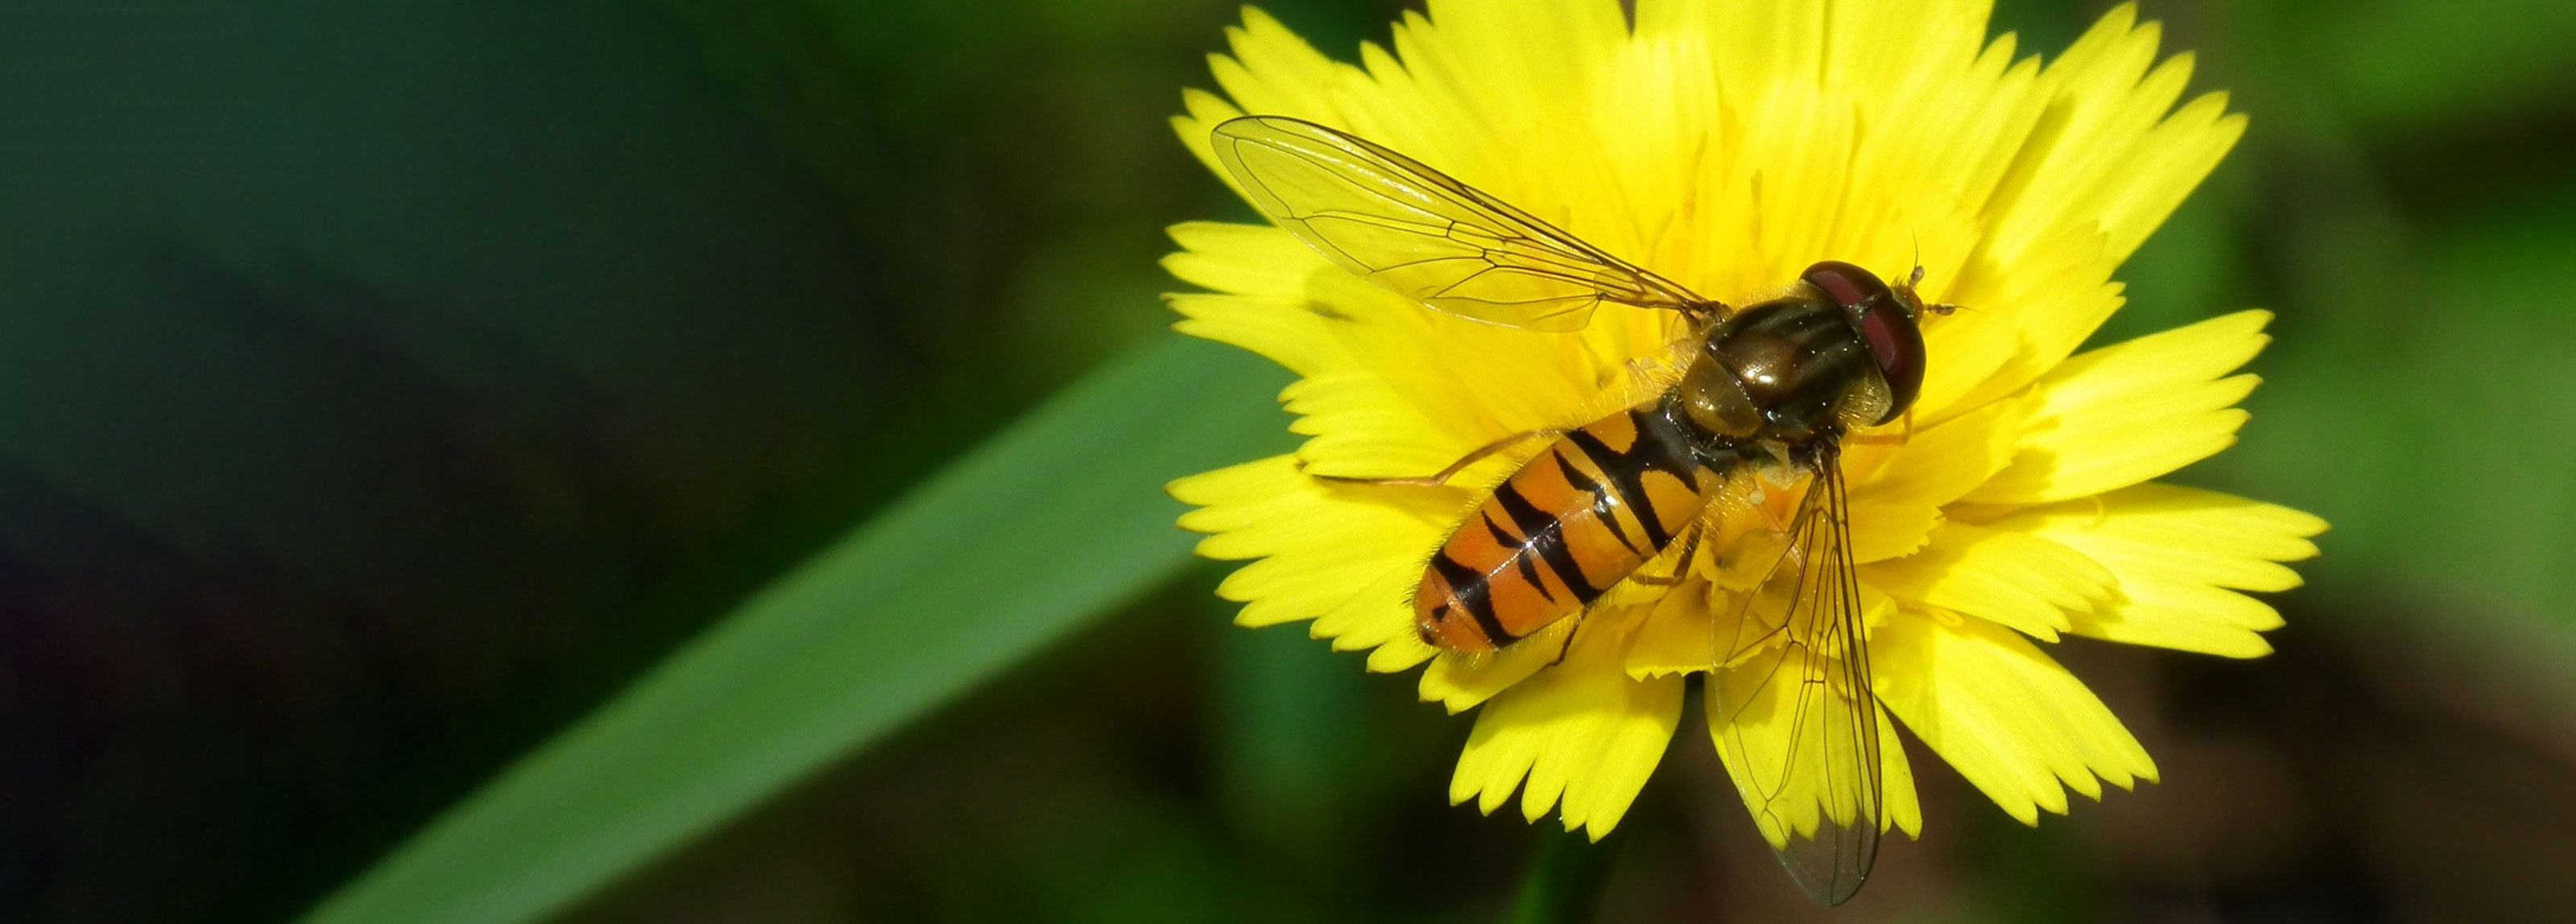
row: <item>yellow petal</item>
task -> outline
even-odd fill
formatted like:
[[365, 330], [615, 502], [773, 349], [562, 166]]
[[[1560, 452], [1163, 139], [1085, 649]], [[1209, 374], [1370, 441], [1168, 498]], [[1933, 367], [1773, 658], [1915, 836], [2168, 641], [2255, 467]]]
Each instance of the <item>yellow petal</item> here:
[[2048, 641], [2057, 641], [2057, 633], [2069, 628], [2068, 612], [2091, 612], [2096, 601], [2110, 598], [2115, 578], [2107, 569], [2068, 547], [2032, 535], [1955, 522], [1944, 525], [1923, 550], [1913, 555], [1862, 566], [1861, 578], [1868, 585], [1902, 600], [1983, 618]]
[[1366, 670], [1377, 673], [1395, 673], [1410, 669], [1435, 657], [1439, 651], [1412, 634], [1400, 633], [1371, 651], [1366, 662]]
[[1365, 81], [1366, 77], [1351, 66], [1333, 61], [1258, 8], [1245, 7], [1243, 26], [1226, 30], [1234, 57], [1211, 56], [1210, 64], [1222, 89], [1247, 112], [1298, 117], [1328, 124], [1336, 123], [1335, 92], [1344, 81]]
[[1579, 618], [1568, 618], [1529, 636], [1500, 651], [1473, 655], [1442, 651], [1433, 658], [1417, 685], [1420, 700], [1440, 703], [1452, 714], [1471, 709], [1549, 667], [1566, 648], [1567, 633], [1575, 632], [1581, 624]]
[[2154, 66], [2161, 30], [2157, 23], [2137, 24], [2134, 5], [2115, 8], [2042, 74], [2056, 90], [2049, 114], [2033, 132], [2020, 159], [1987, 208], [1993, 222], [1988, 247], [2007, 264], [2029, 242], [2061, 228], [2092, 224], [2104, 233], [2104, 256], [2112, 263], [2123, 261], [2207, 174], [2242, 135], [2244, 118], [2224, 114], [2224, 96], [2208, 96], [2168, 116], [2190, 77], [2192, 56], [2178, 55]]
[[1576, 343], [1439, 315], [1340, 271], [1282, 230], [1267, 227], [1191, 222], [1171, 229], [1184, 251], [1167, 256], [1164, 264], [1180, 279], [1226, 293], [1222, 296], [1175, 296], [1172, 303], [1189, 316], [1180, 329], [1254, 350], [1306, 376], [1283, 395], [1301, 418], [1293, 429], [1316, 437], [1299, 452], [1313, 474], [1360, 478], [1415, 477], [1435, 473], [1475, 448], [1508, 434], [1572, 425], [1603, 388], [1588, 376], [1532, 375], [1563, 366], [1564, 351]]
[[1800, 82], [1797, 75], [1822, 73], [1828, 15], [1827, 4], [1818, 0], [1787, 0], [1780, 2], [1730, 0], [1705, 4], [1706, 40], [1713, 43], [1713, 56], [1719, 65], [1722, 86], [1750, 91], [1774, 84]]
[[1910, 766], [1889, 711], [1883, 705], [1877, 715], [1882, 762], [1882, 776], [1880, 785], [1883, 816], [1897, 829], [1919, 839], [1922, 829], [1922, 818], [1917, 794], [1913, 782]]
[[1584, 99], [1579, 88], [1600, 77], [1610, 56], [1619, 51], [1628, 37], [1625, 15], [1614, 0], [1436, 0], [1428, 5], [1433, 29], [1416, 31], [1422, 55], [1457, 67], [1460, 87], [1480, 97], [1467, 103], [1479, 110], [1509, 114], [1549, 108], [1573, 109]]
[[[1421, 700], [1442, 703], [1452, 714], [1472, 708], [1568, 656], [1568, 633], [1574, 633], [1573, 650], [1597, 643], [1628, 649], [1654, 606], [1677, 607], [1683, 605], [1667, 596], [1635, 594], [1624, 584], [1585, 612], [1562, 620], [1524, 638], [1498, 652], [1476, 655], [1442, 651], [1425, 671], [1418, 687]], [[1644, 597], [1638, 605], [1621, 605], [1624, 595]], [[1707, 664], [1705, 627], [1703, 620], [1701, 667]]]
[[1318, 272], [1340, 272], [1282, 231], [1272, 227], [1210, 223], [1188, 223], [1170, 228], [1170, 235], [1186, 249], [1165, 258], [1162, 265], [1183, 280], [1228, 294], [1175, 294], [1166, 299], [1185, 319], [1174, 326], [1183, 333], [1246, 348], [1304, 376], [1352, 366], [1350, 354], [1328, 328], [1340, 316], [1319, 310], [1296, 294], [1304, 291], [1306, 278]]
[[[1978, 254], [1963, 265], [1959, 276], [1926, 297], [1964, 305], [1964, 310], [1928, 321], [1924, 327], [1927, 355], [1924, 384], [1916, 406], [1917, 423], [1936, 423], [2018, 392], [2063, 361], [2122, 304], [2119, 286], [2109, 281], [2113, 265], [2100, 257], [2101, 234], [2090, 226], [2063, 228], [2006, 263], [1990, 254]], [[1940, 277], [1927, 277], [1927, 284], [1939, 286]]]
[[1491, 813], [1520, 788], [1524, 815], [1533, 822], [1559, 803], [1566, 831], [1585, 828], [1596, 841], [1616, 825], [1658, 763], [1679, 723], [1684, 682], [1679, 676], [1634, 681], [1620, 667], [1622, 640], [1607, 633], [1579, 640], [1562, 664], [1519, 683], [1483, 706], [1453, 777], [1449, 795], [1454, 804], [1476, 799], [1481, 811]]
[[[1182, 528], [1210, 534], [1198, 547], [1199, 555], [1221, 559], [1259, 559], [1237, 570], [1219, 585], [1220, 597], [1247, 602], [1237, 621], [1249, 627], [1334, 616], [1317, 630], [1328, 637], [1353, 636], [1382, 641], [1409, 633], [1411, 613], [1402, 596], [1419, 577], [1421, 556], [1439, 543], [1445, 527], [1467, 500], [1463, 492], [1442, 488], [1340, 486], [1303, 475], [1292, 457], [1275, 457], [1181, 479], [1170, 487], [1172, 495], [1199, 508], [1181, 518]], [[1391, 583], [1400, 585], [1391, 600], [1385, 590]]]
[[2269, 339], [2260, 332], [2271, 316], [2267, 311], [2246, 311], [2112, 345], [2071, 359], [2039, 381], [2034, 390], [2036, 405], [2016, 446], [2012, 464], [1961, 499], [1970, 503], [2035, 504], [2085, 496], [2145, 481], [2204, 458], [2230, 445], [2247, 414], [2232, 407], [2256, 384], [2253, 375], [2225, 376], [2251, 358]]
[[1993, 529], [2017, 532], [2072, 548], [2110, 571], [2118, 579], [2115, 596], [2070, 619], [2072, 632], [2124, 643], [2150, 645], [2234, 657], [2255, 657], [2271, 651], [2259, 633], [2282, 624], [2272, 607], [2233, 590], [2277, 591], [2299, 586], [2299, 575], [2278, 562], [2302, 560], [2318, 554], [2309, 538], [2326, 530], [2325, 521], [2298, 511], [2226, 495], [2152, 483], [2103, 495], [2020, 512], [1989, 524]]
[[[1774, 849], [1787, 849], [1791, 839], [1813, 839], [1826, 817], [1839, 826], [1855, 826], [1872, 817], [1884, 832], [1890, 825], [1914, 835], [1922, 831], [1922, 814], [1914, 801], [1914, 777], [1885, 710], [1866, 700], [1878, 755], [1878, 789], [1862, 788], [1855, 768], [1869, 760], [1855, 731], [1855, 691], [1831, 675], [1801, 678], [1804, 662], [1756, 658], [1718, 671], [1706, 686], [1708, 735], [1753, 822]], [[1884, 610], [1887, 597], [1864, 592], [1869, 610]], [[1875, 794], [1875, 807], [1861, 802]]]
[[[1856, 748], [1841, 746], [1854, 724], [1836, 720], [1848, 714], [1851, 701], [1832, 687], [1780, 681], [1748, 670], [1727, 670], [1707, 686], [1704, 714], [1712, 741], [1756, 827], [1775, 850], [1787, 849], [1792, 838], [1815, 839], [1822, 818], [1830, 817], [1843, 827], [1853, 827], [1865, 814], [1856, 800], [1865, 796], [1849, 769], [1864, 756]], [[1872, 709], [1879, 766], [1877, 820], [1882, 832], [1891, 826], [1919, 836], [1921, 819], [1907, 759], [1885, 709]], [[1797, 701], [1792, 697], [1818, 690], [1832, 690], [1821, 700]], [[1732, 695], [1720, 700], [1719, 683]], [[1725, 702], [1739, 703], [1730, 713]], [[1845, 710], [1828, 718], [1827, 710]]]
[[[1928, 95], [1908, 107], [1921, 118], [1904, 120], [1890, 129], [1913, 134], [1889, 146], [1920, 154], [1903, 175], [1891, 178], [1891, 184], [1906, 184], [1963, 205], [1972, 212], [1984, 206], [2022, 152], [2027, 139], [2044, 114], [2054, 87], [2040, 80], [2042, 70], [2036, 58], [2016, 58], [2015, 37], [2007, 33], [1980, 49], [1982, 22], [1975, 37], [1961, 44], [1974, 60], [1963, 62], [1967, 77], [1962, 80], [1925, 79], [1916, 86]], [[1932, 273], [1923, 294], [1935, 302], [1948, 301], [1954, 273]], [[1954, 268], [1963, 256], [1925, 260], [1926, 269]], [[1982, 3], [1974, 14], [1983, 17]], [[1981, 237], [1982, 227], [1970, 232]]]
[[1710, 587], [1704, 579], [1692, 578], [1645, 607], [1640, 623], [1631, 639], [1624, 666], [1630, 676], [1638, 679], [1678, 675], [1707, 670], [1716, 660], [1713, 621], [1710, 615]]
[[1339, 604], [1316, 616], [1310, 630], [1310, 637], [1330, 640], [1334, 651], [1374, 650], [1369, 663], [1373, 670], [1389, 671], [1410, 668], [1434, 652], [1418, 638], [1410, 597], [1420, 578], [1419, 565], [1391, 567]]
[[2044, 109], [2014, 109], [1993, 124], [2019, 127], [2018, 115], [2038, 114], [2017, 141], [2012, 162], [1983, 201], [1983, 233], [1952, 287], [1933, 276], [1926, 296], [1976, 309], [1930, 324], [1926, 332], [1929, 360], [1919, 408], [1934, 421], [2018, 389], [2071, 353], [2120, 303], [2107, 274], [2160, 224], [2242, 136], [2244, 119], [2225, 113], [2225, 97], [2214, 93], [2172, 112], [2191, 70], [2189, 54], [2154, 67], [2160, 28], [2136, 23], [2134, 8], [2125, 5], [2114, 10], [2039, 76]]
[[1212, 140], [1215, 127], [1225, 121], [1246, 114], [1221, 97], [1202, 90], [1188, 89], [1183, 92], [1184, 107], [1188, 114], [1172, 117], [1170, 123], [1181, 142], [1209, 172], [1220, 179], [1240, 197], [1243, 192], [1238, 182], [1222, 166], [1214, 154]]
[[2025, 410], [2020, 402], [1996, 402], [1974, 412], [1913, 433], [1902, 446], [1880, 458], [1870, 458], [1867, 444], [1853, 447], [1849, 470], [1868, 472], [1850, 488], [1850, 524], [1854, 560], [1865, 563], [1910, 554], [1921, 547], [1941, 518], [1940, 509], [1990, 477], [2007, 463]]
[[[1967, 69], [1983, 43], [1990, 4], [1965, 0], [1839, 0], [1830, 6], [1825, 83], [1847, 86], [1864, 95], [1904, 102], [1953, 74]], [[1885, 53], [1895, 47], [1907, 48], [1908, 54]], [[1901, 102], [1892, 102], [1892, 108], [1905, 109]]]
[[[1375, 344], [1395, 337], [1394, 348], [1420, 350], [1426, 341], [1443, 332], [1436, 327], [1437, 317], [1423, 307], [1349, 275], [1283, 230], [1271, 226], [1188, 221], [1167, 230], [1184, 249], [1165, 258], [1162, 265], [1184, 281], [1316, 319], [1315, 330], [1356, 345]], [[1532, 338], [1520, 332], [1512, 332], [1526, 349]], [[1552, 353], [1530, 352], [1525, 355], [1552, 358]], [[1471, 325], [1469, 329], [1494, 330], [1488, 325]]]
[[1490, 438], [1479, 432], [1452, 432], [1451, 425], [1459, 421], [1434, 418], [1420, 405], [1394, 394], [1383, 379], [1371, 372], [1352, 370], [1311, 375], [1291, 385], [1281, 394], [1288, 410], [1299, 417], [1290, 429], [1313, 437], [1297, 452], [1311, 474], [1350, 478], [1405, 478], [1437, 474]]
[[[1606, 202], [1614, 198], [1600, 181], [1613, 153], [1579, 141], [1592, 117], [1583, 104], [1590, 98], [1589, 87], [1609, 71], [1608, 60], [1624, 47], [1627, 29], [1617, 4], [1603, 0], [1480, 0], [1464, 2], [1433, 3], [1428, 17], [1409, 16], [1392, 37], [1420, 102], [1408, 121], [1419, 127], [1422, 137], [1399, 139], [1421, 149], [1414, 156], [1554, 222], [1568, 218], [1560, 206], [1572, 202]], [[1573, 232], [1598, 238], [1597, 212], [1565, 224]], [[1615, 245], [1620, 241], [1595, 239], [1594, 244]]]
[[2027, 640], [2001, 626], [1981, 620], [1946, 620], [1909, 610], [1889, 622], [1870, 637], [1872, 665], [1878, 696], [1905, 726], [2007, 812], [2025, 823], [2035, 823], [2039, 810], [2064, 813], [2066, 787], [2098, 800], [2101, 790], [2096, 776], [2128, 789], [2139, 779], [2154, 780], [2156, 768], [2136, 740], [2086, 687]]
[[1301, 305], [1313, 277], [1323, 272], [1342, 272], [1287, 232], [1271, 226], [1208, 222], [1188, 222], [1170, 227], [1167, 232], [1184, 250], [1165, 257], [1161, 265], [1183, 281], [1228, 294], [1256, 296], [1282, 303], [1282, 307], [1299, 307], [1315, 317], [1313, 309]]
[[1187, 335], [1241, 346], [1302, 375], [1349, 366], [1351, 362], [1338, 343], [1318, 329], [1321, 321], [1301, 310], [1283, 310], [1283, 306], [1257, 298], [1196, 293], [1166, 294], [1166, 303], [1184, 317], [1173, 328]]
[[[2100, 225], [2108, 233], [2107, 256], [2124, 262], [2161, 225], [2242, 138], [2248, 124], [2245, 115], [2228, 113], [2228, 93], [2214, 92], [2200, 96], [2178, 110], [2140, 141], [2132, 161], [2135, 170], [2124, 180], [2106, 184], [2096, 200]], [[2175, 57], [2187, 74], [2190, 54]]]

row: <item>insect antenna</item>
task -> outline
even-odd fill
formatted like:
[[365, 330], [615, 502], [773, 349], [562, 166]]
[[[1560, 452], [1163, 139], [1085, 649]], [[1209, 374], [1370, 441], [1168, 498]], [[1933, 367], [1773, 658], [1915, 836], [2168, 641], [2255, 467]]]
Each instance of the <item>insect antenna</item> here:
[[1906, 285], [1909, 289], [1919, 285], [1925, 274], [1925, 270], [1920, 258], [1920, 249], [1919, 232], [1909, 227], [1909, 235], [1912, 240], [1913, 254], [1911, 259], [1912, 269]]

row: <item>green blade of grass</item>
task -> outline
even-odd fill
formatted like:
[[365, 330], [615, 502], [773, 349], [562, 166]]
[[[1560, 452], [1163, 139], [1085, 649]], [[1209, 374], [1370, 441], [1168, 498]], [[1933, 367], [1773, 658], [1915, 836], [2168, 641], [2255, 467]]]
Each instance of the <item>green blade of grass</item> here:
[[1593, 920], [1609, 878], [1617, 849], [1624, 839], [1618, 835], [1597, 844], [1579, 833], [1550, 830], [1544, 827], [1533, 834], [1532, 858], [1523, 874], [1507, 924], [1579, 924]]
[[507, 923], [540, 920], [703, 834], [1162, 580], [1186, 562], [1192, 540], [1172, 525], [1182, 507], [1161, 493], [1167, 479], [1284, 449], [1288, 438], [1272, 403], [1287, 374], [1238, 350], [1172, 337], [1092, 373], [911, 492], [883, 514], [781, 577], [596, 711], [518, 761], [306, 915], [311, 924]]

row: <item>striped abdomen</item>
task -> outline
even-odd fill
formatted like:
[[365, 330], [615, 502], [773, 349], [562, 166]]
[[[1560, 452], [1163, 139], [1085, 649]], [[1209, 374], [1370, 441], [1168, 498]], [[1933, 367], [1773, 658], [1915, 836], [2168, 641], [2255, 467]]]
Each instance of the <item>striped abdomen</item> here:
[[1468, 518], [1431, 559], [1414, 596], [1418, 632], [1426, 642], [1453, 651], [1480, 652], [1495, 650], [1576, 613], [1667, 547], [1696, 520], [1722, 478], [1693, 454], [1686, 425], [1675, 422], [1660, 399], [1604, 417], [1566, 434], [1512, 475]]

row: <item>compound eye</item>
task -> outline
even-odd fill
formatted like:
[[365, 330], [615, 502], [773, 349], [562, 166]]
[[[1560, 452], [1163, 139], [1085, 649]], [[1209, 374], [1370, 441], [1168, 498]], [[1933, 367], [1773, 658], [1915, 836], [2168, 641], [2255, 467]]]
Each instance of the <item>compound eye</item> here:
[[1825, 261], [1812, 264], [1800, 277], [1824, 292], [1847, 310], [1856, 313], [1865, 306], [1890, 294], [1889, 288], [1871, 272], [1855, 265], [1839, 261]]
[[1875, 423], [1891, 421], [1908, 410], [1920, 390], [1925, 362], [1925, 346], [1914, 312], [1889, 287], [1865, 269], [1835, 260], [1813, 264], [1801, 277], [1840, 304], [1869, 347], [1891, 395], [1888, 409]]
[[1858, 327], [1867, 342], [1890, 391], [1890, 406], [1876, 423], [1885, 423], [1904, 413], [1910, 407], [1920, 390], [1925, 367], [1925, 346], [1916, 318], [1890, 297], [1865, 307], [1858, 318]]

